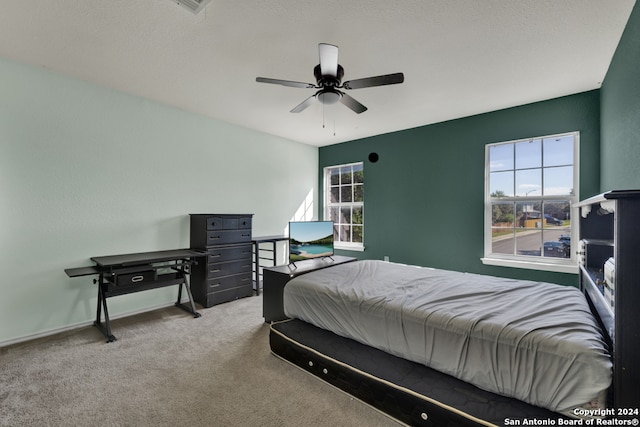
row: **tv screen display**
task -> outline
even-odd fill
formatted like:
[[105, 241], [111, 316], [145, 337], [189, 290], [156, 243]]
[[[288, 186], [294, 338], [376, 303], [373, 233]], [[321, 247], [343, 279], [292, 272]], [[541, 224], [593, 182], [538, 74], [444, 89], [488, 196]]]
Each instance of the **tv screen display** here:
[[291, 263], [304, 260], [332, 256], [334, 252], [333, 225], [333, 221], [310, 221], [306, 222], [289, 222], [289, 259]]

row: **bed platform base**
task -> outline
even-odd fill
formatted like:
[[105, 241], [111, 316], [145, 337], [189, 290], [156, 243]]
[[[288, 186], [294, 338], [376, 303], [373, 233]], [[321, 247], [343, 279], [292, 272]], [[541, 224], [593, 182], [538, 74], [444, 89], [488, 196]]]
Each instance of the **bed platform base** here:
[[416, 426], [453, 427], [501, 426], [514, 421], [513, 425], [524, 420], [557, 420], [564, 417], [560, 414], [513, 399], [482, 390], [472, 385], [414, 362], [408, 361], [298, 320], [290, 320], [271, 324], [270, 346], [273, 353], [407, 425]]

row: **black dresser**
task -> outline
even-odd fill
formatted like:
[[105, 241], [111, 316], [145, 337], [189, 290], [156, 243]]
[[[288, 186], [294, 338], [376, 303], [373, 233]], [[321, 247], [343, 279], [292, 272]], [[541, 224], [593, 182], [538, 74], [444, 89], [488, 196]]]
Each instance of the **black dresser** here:
[[190, 214], [190, 245], [191, 249], [205, 250], [208, 254], [198, 264], [192, 267], [191, 278], [191, 290], [195, 301], [204, 307], [209, 307], [253, 294], [252, 266], [252, 214]]

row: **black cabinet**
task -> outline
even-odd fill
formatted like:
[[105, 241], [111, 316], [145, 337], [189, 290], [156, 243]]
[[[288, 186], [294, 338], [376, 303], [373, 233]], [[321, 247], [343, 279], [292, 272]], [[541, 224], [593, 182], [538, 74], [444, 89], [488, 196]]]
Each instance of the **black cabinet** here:
[[284, 287], [293, 278], [300, 275], [321, 269], [357, 260], [353, 257], [337, 256], [335, 255], [330, 258], [325, 258], [313, 259], [296, 262], [295, 266], [289, 265], [267, 268], [263, 268], [263, 315], [266, 323], [288, 319], [284, 313], [283, 300]]
[[580, 285], [602, 327], [606, 339], [612, 352], [613, 374], [612, 401], [608, 406], [621, 409], [638, 407], [637, 395], [640, 382], [640, 314], [640, 189], [627, 191], [610, 191], [583, 201], [577, 205], [580, 209], [580, 248], [579, 253]]
[[195, 301], [205, 307], [209, 307], [253, 294], [252, 269], [252, 233], [251, 228], [252, 214], [190, 214], [190, 245], [192, 249], [206, 250], [207, 254], [199, 263], [192, 268], [191, 281], [191, 290]]

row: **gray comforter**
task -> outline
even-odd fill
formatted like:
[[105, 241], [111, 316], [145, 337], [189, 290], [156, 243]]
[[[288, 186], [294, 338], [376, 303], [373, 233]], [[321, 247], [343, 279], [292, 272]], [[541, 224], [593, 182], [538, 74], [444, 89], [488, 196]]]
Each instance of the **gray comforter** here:
[[340, 335], [449, 374], [487, 390], [560, 412], [598, 400], [611, 383], [611, 363], [598, 327], [582, 294], [573, 287], [432, 269], [378, 261], [357, 261], [305, 274], [292, 279], [284, 289], [284, 308], [287, 316], [297, 318]]

